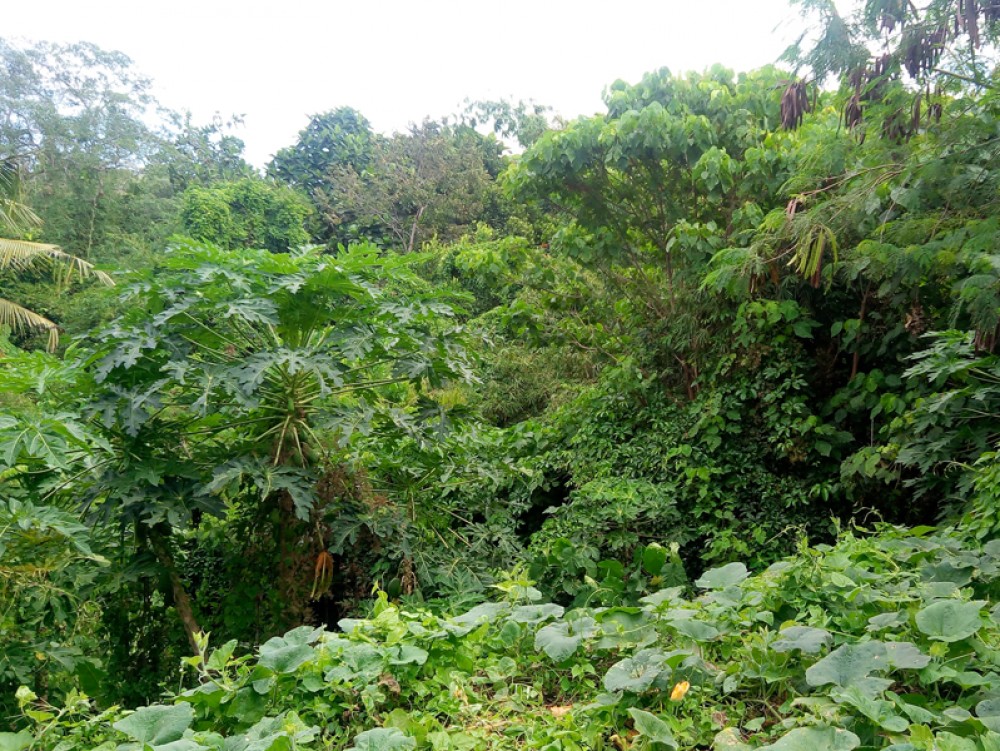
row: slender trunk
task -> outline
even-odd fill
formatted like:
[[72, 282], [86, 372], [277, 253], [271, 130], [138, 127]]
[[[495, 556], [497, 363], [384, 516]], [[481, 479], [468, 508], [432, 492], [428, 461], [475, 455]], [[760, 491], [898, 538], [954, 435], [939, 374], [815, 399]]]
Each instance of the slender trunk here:
[[175, 608], [182, 623], [194, 654], [198, 654], [199, 650], [196, 635], [203, 632], [195, 616], [191, 600], [185, 589], [175, 562], [166, 539], [160, 532], [154, 529], [149, 529], [147, 539], [151, 548], [159, 563], [167, 571], [171, 586]]
[[851, 372], [849, 380], [852, 380], [857, 374], [859, 367], [859, 349], [863, 325], [866, 317], [868, 303], [871, 287], [869, 282], [864, 293], [859, 314], [859, 324], [856, 342], [855, 343], [855, 351], [853, 355]]
[[407, 250], [407, 252], [412, 252], [414, 247], [417, 229], [421, 218], [425, 210], [426, 206], [421, 206], [418, 210], [413, 222], [411, 228]]

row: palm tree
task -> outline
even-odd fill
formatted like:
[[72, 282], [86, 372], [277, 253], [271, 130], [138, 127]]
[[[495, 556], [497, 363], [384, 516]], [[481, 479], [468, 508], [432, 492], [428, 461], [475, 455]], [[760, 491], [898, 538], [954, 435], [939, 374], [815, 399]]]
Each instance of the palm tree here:
[[[41, 267], [50, 268], [60, 287], [65, 286], [76, 276], [83, 278], [92, 277], [101, 283], [110, 286], [114, 284], [112, 278], [86, 261], [63, 251], [54, 245], [5, 238], [0, 234], [0, 271], [9, 270], [20, 272]], [[21, 200], [20, 172], [16, 163], [11, 160], [1, 160], [0, 165], [0, 233], [18, 234], [39, 226], [42, 222]], [[57, 324], [47, 318], [3, 297], [0, 297], [0, 326], [15, 332], [42, 330], [48, 331], [48, 348], [51, 352], [58, 345], [59, 331]]]

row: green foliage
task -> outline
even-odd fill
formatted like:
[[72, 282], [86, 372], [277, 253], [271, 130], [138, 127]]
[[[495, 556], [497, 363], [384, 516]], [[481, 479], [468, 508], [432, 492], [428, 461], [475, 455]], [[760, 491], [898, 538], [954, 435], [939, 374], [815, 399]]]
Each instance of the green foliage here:
[[[678, 77], [663, 70], [606, 89], [606, 113], [549, 128], [544, 108], [493, 101], [472, 106], [458, 122], [433, 121], [384, 137], [347, 107], [317, 116], [261, 179], [245, 162], [231, 123], [200, 126], [169, 112], [162, 131], [151, 124], [149, 86], [122, 56], [87, 45], [0, 48], [0, 221], [35, 219], [22, 195], [47, 224], [18, 223], [19, 234], [136, 268], [119, 303], [90, 292], [69, 298], [24, 267], [3, 289], [60, 326], [89, 331], [59, 359], [2, 348], [0, 388], [0, 692], [20, 682], [21, 732], [0, 734], [0, 749], [138, 746], [169, 751], [317, 748], [388, 749], [861, 749], [993, 751], [1000, 747], [996, 675], [998, 427], [1000, 108], [994, 63], [998, 10], [986, 2], [872, 0], [848, 18], [827, 1], [803, 0], [822, 21], [789, 56], [818, 76], [807, 82], [771, 68], [738, 76], [719, 67]], [[960, 518], [959, 530], [893, 529], [808, 548], [869, 513], [894, 523]], [[186, 636], [195, 681], [179, 685], [172, 675]], [[498, 139], [475, 132], [482, 124], [528, 148], [508, 162]], [[195, 237], [154, 258], [160, 239], [182, 228]], [[821, 86], [829, 73], [846, 74], [838, 93]]]
[[[61, 696], [76, 680], [82, 680], [92, 691], [100, 688], [95, 682], [100, 664], [92, 627], [98, 613], [90, 599], [101, 585], [106, 586], [103, 568], [109, 562], [93, 550], [94, 540], [91, 531], [70, 514], [53, 507], [37, 506], [29, 501], [16, 500], [17, 488], [11, 497], [0, 501], [0, 710], [9, 713], [13, 708], [10, 701], [17, 686], [27, 684], [52, 697]], [[12, 491], [4, 480], [0, 482], [6, 494]]]
[[331, 188], [329, 181], [333, 170], [350, 168], [360, 173], [368, 168], [378, 139], [366, 118], [352, 108], [342, 107], [331, 111], [312, 116], [307, 127], [300, 132], [296, 144], [279, 150], [268, 167], [268, 174], [288, 185], [305, 192], [317, 209], [315, 234], [319, 239], [333, 243], [346, 243], [359, 239], [358, 235], [343, 231], [342, 219], [321, 209]]
[[482, 604], [456, 617], [392, 604], [381, 593], [371, 618], [342, 620], [340, 633], [305, 626], [262, 644], [256, 656], [236, 657], [234, 641], [211, 651], [202, 639], [198, 654], [186, 661], [197, 679], [167, 701], [128, 712], [89, 714], [83, 701], [58, 710], [24, 691], [20, 702], [36, 748], [89, 747], [131, 739], [153, 746], [183, 744], [184, 748], [249, 747], [256, 741], [262, 748], [340, 746], [358, 748], [613, 748], [627, 738], [644, 747], [749, 749], [966, 748], [982, 751], [995, 747], [995, 619], [985, 616], [996, 601], [1000, 560], [997, 545], [971, 546], [953, 531], [882, 529], [873, 536], [844, 535], [835, 546], [808, 548], [753, 577], [736, 564], [708, 572], [698, 584], [700, 593], [689, 599], [680, 587], [658, 591], [631, 608], [562, 607], [542, 603], [527, 580], [500, 583], [508, 598]]
[[[332, 163], [326, 175], [326, 185], [313, 197], [325, 221], [352, 238], [360, 237], [380, 241], [404, 252], [413, 252], [434, 236], [456, 240], [484, 217], [494, 177], [499, 168], [501, 146], [495, 139], [483, 137], [473, 129], [425, 120], [422, 124], [390, 138], [373, 141], [368, 164]], [[497, 165], [491, 174], [491, 161]]]
[[216, 183], [209, 187], [191, 186], [183, 193], [181, 214], [185, 231], [196, 239], [214, 244], [229, 250], [240, 248], [263, 248], [279, 254], [306, 245], [310, 238], [304, 227], [311, 211], [305, 201], [295, 192], [277, 184], [257, 178], [245, 178], [239, 181]]

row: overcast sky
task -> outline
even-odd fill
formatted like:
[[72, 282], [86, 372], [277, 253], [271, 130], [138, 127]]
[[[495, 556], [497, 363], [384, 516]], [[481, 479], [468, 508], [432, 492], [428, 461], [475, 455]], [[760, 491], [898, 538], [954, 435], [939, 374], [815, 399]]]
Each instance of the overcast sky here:
[[784, 0], [517, 0], [489, 3], [472, 0], [351, 0], [241, 0], [31, 0], [6, 4], [1, 35], [14, 39], [91, 42], [129, 54], [139, 70], [153, 78], [158, 99], [172, 109], [190, 109], [198, 121], [207, 121], [216, 113], [245, 115], [245, 125], [237, 134], [246, 141], [248, 159], [261, 167], [279, 147], [293, 143], [311, 114], [346, 105], [359, 109], [379, 131], [390, 132], [427, 116], [438, 117], [458, 111], [464, 99], [510, 98], [535, 100], [568, 117], [600, 111], [602, 88], [619, 78], [634, 82], [646, 71], [666, 66], [675, 71], [701, 70], [717, 61], [741, 71], [775, 61], [799, 27], [797, 12]]

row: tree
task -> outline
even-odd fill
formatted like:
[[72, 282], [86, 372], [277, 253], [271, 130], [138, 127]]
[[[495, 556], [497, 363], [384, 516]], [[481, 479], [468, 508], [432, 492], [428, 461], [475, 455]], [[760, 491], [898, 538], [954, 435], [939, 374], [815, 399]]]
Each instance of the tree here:
[[85, 259], [111, 241], [114, 236], [132, 230], [149, 231], [131, 224], [139, 219], [128, 210], [129, 191], [139, 170], [160, 145], [160, 139], [147, 122], [155, 106], [148, 79], [136, 74], [128, 57], [85, 43], [62, 45], [42, 43], [22, 49], [0, 40], [0, 158], [15, 161], [23, 173], [27, 200], [44, 221], [41, 240], [72, 249]]
[[705, 73], [675, 76], [666, 69], [647, 74], [634, 86], [619, 80], [606, 90], [607, 114], [574, 120], [561, 130], [547, 132], [513, 164], [503, 180], [516, 198], [550, 205], [563, 223], [552, 239], [552, 247], [601, 274], [618, 298], [619, 315], [627, 315], [639, 340], [661, 344], [643, 350], [654, 357], [659, 367], [669, 372], [667, 361], [680, 366], [684, 389], [692, 396], [698, 375], [710, 358], [712, 318], [722, 312], [715, 306], [703, 307], [697, 291], [707, 261], [734, 236], [753, 228], [764, 213], [780, 203], [780, 189], [789, 173], [784, 136], [773, 132], [779, 121], [778, 105], [770, 91], [782, 78], [773, 68], [737, 76], [719, 66]]
[[243, 158], [244, 142], [230, 131], [243, 122], [239, 117], [224, 121], [217, 115], [211, 123], [206, 125], [197, 125], [189, 112], [184, 114], [170, 113], [169, 118], [172, 131], [152, 161], [152, 166], [164, 167], [173, 191], [180, 193], [192, 185], [208, 186], [218, 182], [231, 182], [257, 176], [256, 170]]
[[[348, 168], [364, 173], [370, 163], [373, 149], [380, 138], [372, 131], [369, 121], [359, 112], [349, 107], [340, 108], [312, 116], [306, 128], [300, 131], [296, 144], [279, 150], [267, 168], [268, 174], [290, 186], [304, 192], [318, 209], [324, 203], [323, 194], [328, 190], [331, 171]], [[317, 211], [316, 237], [324, 242], [346, 242], [353, 238], [342, 233], [342, 222], [328, 216], [321, 211]]]
[[334, 165], [326, 175], [326, 184], [315, 194], [320, 210], [330, 225], [356, 225], [364, 235], [381, 235], [396, 247], [411, 252], [432, 236], [437, 235], [446, 240], [464, 235], [483, 214], [492, 180], [486, 166], [490, 157], [498, 160], [502, 147], [494, 138], [486, 139], [470, 128], [427, 121], [405, 132], [378, 142], [373, 146], [368, 166], [362, 170], [352, 164]]
[[[54, 245], [5, 238], [0, 235], [0, 270], [20, 273], [40, 267], [45, 267], [53, 271], [61, 285], [66, 285], [75, 277], [84, 278], [93, 277], [103, 284], [113, 285], [111, 277], [88, 262], [64, 252]], [[15, 233], [40, 224], [38, 217], [21, 202], [19, 170], [15, 163], [9, 160], [0, 163], [0, 233]], [[48, 332], [48, 348], [53, 351], [58, 344], [58, 324], [8, 299], [0, 298], [0, 326], [4, 326], [17, 333], [22, 333], [38, 328]]]
[[551, 108], [531, 101], [513, 103], [505, 99], [468, 102], [463, 115], [463, 122], [474, 128], [488, 124], [494, 133], [504, 138], [514, 138], [521, 148], [527, 148], [534, 144], [551, 126], [548, 119]]
[[236, 181], [215, 183], [208, 186], [192, 185], [183, 193], [181, 215], [185, 230], [192, 237], [230, 249], [245, 247], [265, 248], [274, 252], [285, 252], [307, 244], [310, 238], [304, 226], [311, 213], [310, 207], [297, 192], [275, 182], [257, 177], [247, 177]]
[[242, 514], [263, 564], [259, 604], [269, 609], [257, 619], [275, 628], [300, 622], [305, 615], [316, 558], [328, 548], [343, 503], [354, 491], [351, 445], [362, 435], [403, 431], [419, 437], [428, 422], [439, 424], [443, 414], [427, 392], [453, 379], [471, 378], [461, 330], [449, 320], [453, 312], [409, 272], [404, 261], [381, 254], [372, 246], [351, 247], [334, 258], [315, 249], [288, 254], [181, 244], [168, 253], [163, 267], [132, 287], [125, 315], [95, 336], [91, 373], [96, 385], [86, 413], [92, 415], [113, 455], [91, 481], [87, 497], [93, 513], [132, 529], [141, 548], [152, 552], [169, 576], [172, 597], [192, 645], [201, 626], [177, 564], [174, 533], [196, 526], [201, 515]]

